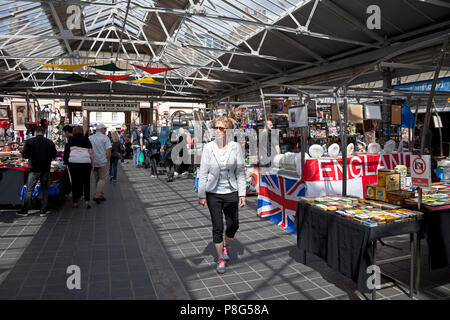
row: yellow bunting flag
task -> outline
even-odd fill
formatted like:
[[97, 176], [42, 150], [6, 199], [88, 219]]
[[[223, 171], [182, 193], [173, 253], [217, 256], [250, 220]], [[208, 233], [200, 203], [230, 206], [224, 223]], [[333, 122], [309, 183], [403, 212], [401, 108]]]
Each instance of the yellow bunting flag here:
[[155, 80], [151, 77], [148, 77], [146, 78], [135, 80], [129, 81], [127, 82], [140, 83], [149, 83], [156, 84], [160, 84], [162, 83]]
[[54, 68], [64, 69], [65, 70], [74, 71], [79, 68], [85, 66], [92, 64], [93, 63], [83, 64], [66, 65], [50, 64], [34, 61], [32, 61], [32, 62], [40, 64], [46, 66]]

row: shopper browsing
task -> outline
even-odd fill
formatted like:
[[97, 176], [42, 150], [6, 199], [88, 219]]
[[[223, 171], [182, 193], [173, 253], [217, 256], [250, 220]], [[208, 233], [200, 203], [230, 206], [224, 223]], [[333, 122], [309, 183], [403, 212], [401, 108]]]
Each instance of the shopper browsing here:
[[144, 137], [142, 130], [143, 129], [139, 126], [133, 131], [132, 135], [132, 139], [133, 159], [133, 165], [136, 167], [140, 166], [139, 165], [139, 161], [140, 153], [143, 149]]
[[96, 187], [93, 200], [98, 204], [102, 201], [107, 199], [104, 196], [103, 189], [105, 184], [107, 180], [108, 174], [109, 164], [111, 156], [111, 148], [112, 148], [110, 140], [105, 134], [106, 132], [106, 127], [103, 123], [96, 126], [96, 133], [90, 136], [89, 139], [92, 145], [94, 153], [94, 173], [95, 183]]
[[[218, 264], [216, 271], [221, 274], [225, 273], [225, 263], [230, 259], [229, 255], [230, 243], [239, 227], [239, 222], [238, 213], [239, 207], [244, 207], [246, 203], [246, 181], [243, 151], [241, 146], [236, 142], [232, 141], [232, 136], [227, 134], [227, 129], [232, 129], [232, 123], [227, 117], [219, 117], [213, 120], [213, 128], [216, 139], [206, 144], [203, 149], [199, 174], [198, 203], [204, 206], [208, 206], [211, 216], [213, 232], [213, 240], [218, 256]], [[224, 214], [226, 223], [225, 238], [223, 238], [224, 227], [223, 220]]]
[[90, 139], [83, 133], [83, 129], [80, 125], [73, 129], [73, 136], [69, 138], [68, 142], [65, 147], [63, 162], [68, 165], [71, 173], [73, 201], [73, 207], [78, 209], [78, 201], [83, 193], [86, 207], [91, 209], [90, 200], [90, 185], [91, 171], [94, 167], [94, 151]]
[[110, 181], [117, 182], [117, 168], [118, 162], [122, 157], [122, 148], [121, 146], [119, 134], [115, 131], [111, 133], [112, 145], [111, 153], [110, 170], [109, 168]]
[[151, 169], [151, 177], [157, 177], [157, 166], [160, 160], [160, 156], [161, 142], [158, 137], [156, 131], [153, 131], [149, 140], [148, 139], [147, 148], [147, 154], [149, 158]]
[[[273, 130], [273, 124], [271, 120], [266, 120], [264, 130], [261, 131], [259, 135], [259, 155], [260, 167], [270, 167], [272, 163], [273, 159], [276, 155], [281, 153], [280, 150], [279, 143], [278, 130]], [[273, 137], [271, 136], [276, 135]]]
[[31, 199], [32, 193], [38, 181], [40, 181], [40, 183], [42, 194], [40, 216], [46, 216], [48, 213], [47, 209], [48, 199], [48, 185], [51, 162], [57, 155], [55, 144], [50, 140], [44, 137], [45, 131], [45, 127], [37, 127], [35, 132], [36, 136], [26, 141], [22, 153], [23, 158], [30, 160], [30, 170], [26, 185], [26, 191], [22, 210], [18, 211], [17, 214], [23, 216], [28, 216], [28, 211], [31, 205]]

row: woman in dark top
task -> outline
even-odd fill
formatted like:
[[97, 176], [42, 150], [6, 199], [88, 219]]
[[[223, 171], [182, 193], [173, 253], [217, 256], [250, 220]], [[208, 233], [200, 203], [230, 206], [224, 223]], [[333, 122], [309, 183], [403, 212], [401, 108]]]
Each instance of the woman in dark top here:
[[117, 167], [119, 159], [121, 159], [122, 155], [122, 151], [121, 153], [122, 148], [120, 142], [120, 138], [117, 132], [115, 131], [111, 133], [112, 141], [111, 157], [110, 164], [110, 181], [117, 182]]
[[150, 158], [151, 172], [151, 177], [157, 177], [157, 167], [158, 163], [160, 160], [160, 155], [161, 143], [158, 137], [157, 138], [157, 133], [155, 130], [151, 135], [150, 139], [149, 139], [146, 147], [148, 151], [148, 157]]
[[162, 167], [163, 165], [166, 169], [167, 177], [167, 182], [172, 182], [174, 177], [175, 165], [172, 160], [172, 151], [178, 142], [178, 138], [176, 132], [170, 132], [164, 146], [164, 156], [162, 162]]
[[78, 208], [78, 202], [84, 190], [84, 198], [86, 207], [90, 209], [90, 181], [91, 171], [93, 167], [93, 154], [92, 145], [88, 137], [83, 134], [83, 129], [80, 125], [73, 128], [73, 136], [69, 138], [68, 142], [65, 146], [64, 157], [64, 163], [68, 165], [72, 183], [73, 205], [74, 208]]

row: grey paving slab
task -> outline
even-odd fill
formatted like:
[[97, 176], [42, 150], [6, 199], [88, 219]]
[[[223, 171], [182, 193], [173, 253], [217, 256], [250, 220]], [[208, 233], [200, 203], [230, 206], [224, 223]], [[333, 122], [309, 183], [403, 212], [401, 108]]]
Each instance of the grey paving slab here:
[[[356, 293], [356, 285], [349, 279], [328, 267], [325, 262], [313, 255], [308, 255], [307, 265], [303, 264], [296, 249], [296, 237], [269, 221], [256, 216], [256, 197], [247, 197], [248, 206], [240, 210], [240, 228], [232, 242], [231, 259], [223, 276], [215, 271], [217, 257], [212, 241], [209, 210], [198, 205], [192, 177], [178, 176], [173, 183], [166, 183], [164, 177], [150, 179], [148, 170], [125, 164], [119, 167], [120, 183], [106, 185], [107, 200], [89, 210], [84, 208], [72, 209], [69, 201], [45, 218], [34, 216], [24, 218], [15, 216], [13, 212], [0, 212], [0, 298], [7, 299], [188, 299], [208, 300], [265, 299], [281, 300], [328, 299], [361, 299], [362, 295]], [[428, 272], [427, 259], [422, 259], [422, 288], [418, 300], [450, 299], [450, 270]], [[384, 258], [409, 251], [407, 236], [384, 239], [388, 244], [400, 247], [401, 251], [387, 247], [379, 247], [379, 255]], [[66, 270], [71, 263], [81, 267], [82, 290], [67, 290], [65, 283], [68, 277]], [[409, 280], [408, 262], [383, 265], [382, 272], [391, 273], [406, 282]], [[408, 294], [396, 287], [379, 290], [380, 299], [398, 300], [409, 299]], [[425, 243], [423, 253], [428, 252]]]

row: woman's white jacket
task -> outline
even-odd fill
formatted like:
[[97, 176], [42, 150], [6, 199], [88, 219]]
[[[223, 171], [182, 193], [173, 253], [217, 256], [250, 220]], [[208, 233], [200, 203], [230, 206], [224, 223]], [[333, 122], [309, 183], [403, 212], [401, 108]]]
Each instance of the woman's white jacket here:
[[[220, 169], [219, 162], [217, 158], [217, 153], [219, 149], [217, 142], [213, 141], [204, 145], [202, 153], [199, 175], [198, 192], [198, 198], [206, 198], [206, 192], [210, 192], [214, 191], [219, 181], [220, 175]], [[233, 141], [228, 142], [226, 153], [227, 175], [230, 183], [233, 188], [237, 190], [240, 197], [246, 195], [246, 180], [244, 158], [244, 154], [241, 145]]]

